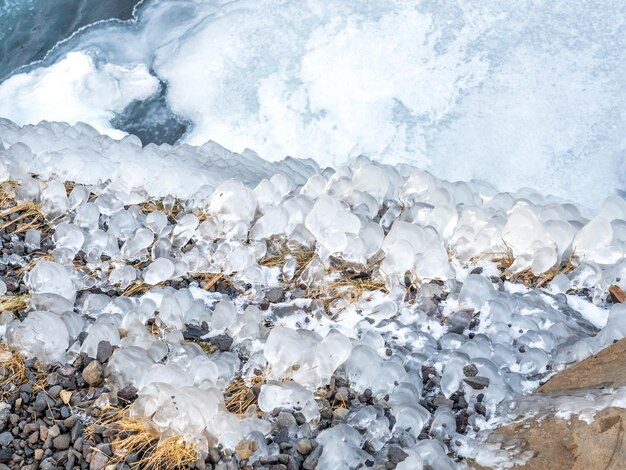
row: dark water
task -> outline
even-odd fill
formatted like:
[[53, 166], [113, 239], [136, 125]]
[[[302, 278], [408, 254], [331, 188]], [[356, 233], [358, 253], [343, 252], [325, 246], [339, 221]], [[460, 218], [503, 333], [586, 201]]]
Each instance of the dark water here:
[[110, 19], [128, 20], [132, 18], [133, 9], [141, 0], [0, 0], [0, 83], [20, 67], [42, 59], [57, 43], [69, 37], [80, 28], [99, 21]]

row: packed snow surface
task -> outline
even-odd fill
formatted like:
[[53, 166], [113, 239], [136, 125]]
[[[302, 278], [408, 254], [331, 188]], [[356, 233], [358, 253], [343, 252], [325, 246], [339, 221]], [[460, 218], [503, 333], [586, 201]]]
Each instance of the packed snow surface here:
[[[626, 73], [623, 0], [558, 1], [460, 0], [384, 0], [373, 2], [353, 0], [146, 0], [138, 6], [134, 20], [101, 22], [85, 28], [50, 51], [45, 60], [18, 70], [0, 85], [0, 115], [23, 125], [43, 120], [83, 121], [110, 135], [121, 138], [128, 129], [148, 142], [184, 142], [200, 146], [210, 139], [238, 152], [250, 147], [270, 161], [290, 156], [317, 159], [321, 164], [340, 165], [361, 154], [386, 163], [404, 162], [418, 166], [444, 178], [469, 180], [478, 176], [506, 190], [528, 186], [575, 200], [595, 210], [611, 190], [626, 188], [625, 126], [626, 92], [622, 79]], [[67, 8], [60, 5], [56, 14], [63, 15]]]
[[[29, 309], [17, 318], [8, 311], [0, 315], [5, 340], [25, 354], [49, 362], [69, 360], [81, 352], [94, 357], [101, 340], [116, 347], [107, 367], [110, 387], [136, 386], [140, 394], [131, 411], [151, 418], [164, 435], [181, 435], [205, 449], [219, 442], [231, 450], [244, 438], [258, 443], [253, 459], [278, 452], [277, 444], [266, 445], [274, 408], [300, 410], [306, 422], [296, 431], [306, 438], [320, 423], [319, 393], [337, 376], [345, 377], [353, 391], [383, 400], [348, 408], [342, 422], [316, 435], [324, 449], [318, 465], [326, 469], [352, 468], [377, 455], [393, 437], [409, 455], [397, 468], [456, 468], [452, 455], [475, 458], [482, 444], [482, 431], [509, 414], [508, 404], [531, 391], [552, 372], [583, 359], [626, 335], [626, 305], [607, 305], [607, 288], [614, 284], [626, 289], [626, 201], [612, 195], [588, 218], [575, 206], [529, 190], [501, 194], [484, 181], [448, 182], [410, 165], [385, 165], [360, 156], [346, 165], [322, 170], [314, 161], [293, 159], [270, 163], [251, 152], [233, 153], [216, 144], [142, 147], [137, 138], [111, 139], [85, 124], [47, 123], [21, 127], [5, 119], [0, 123], [0, 177], [6, 198], [37, 203], [49, 229], [30, 229], [22, 240], [15, 234], [11, 241], [37, 251], [49, 235], [54, 249], [27, 269], [24, 280], [30, 295]], [[225, 408], [224, 391], [237, 377], [249, 382], [263, 378], [257, 405], [261, 413], [232, 414]], [[468, 404], [468, 427], [459, 432], [453, 408], [441, 405], [432, 413], [432, 400], [462, 399]], [[185, 338], [194, 331], [202, 331], [199, 341], [228, 335], [233, 341], [220, 351], [208, 352]], [[203, 275], [229, 278], [231, 290], [206, 290]], [[21, 255], [4, 253], [0, 261], [7, 266], [26, 265]]]

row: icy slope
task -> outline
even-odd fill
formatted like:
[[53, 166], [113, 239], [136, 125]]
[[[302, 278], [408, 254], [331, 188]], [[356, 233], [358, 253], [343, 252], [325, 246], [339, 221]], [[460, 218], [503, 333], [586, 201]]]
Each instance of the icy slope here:
[[[3, 238], [6, 244], [1, 263], [7, 300], [21, 284], [28, 294], [27, 308], [0, 315], [5, 341], [25, 354], [49, 362], [71, 362], [79, 352], [94, 358], [102, 340], [116, 347], [106, 366], [111, 395], [130, 384], [139, 391], [131, 413], [149, 417], [164, 437], [178, 436], [204, 453], [219, 443], [230, 451], [247, 444], [249, 462], [283, 452], [284, 439], [315, 438], [320, 447], [318, 468], [354, 468], [368, 461], [383, 464], [398, 445], [406, 456], [397, 469], [464, 467], [462, 457], [476, 457], [485, 429], [508, 418], [507, 404], [536, 388], [554, 370], [579, 361], [626, 335], [625, 305], [609, 305], [608, 286], [626, 287], [626, 202], [613, 195], [591, 219], [583, 217], [575, 205], [551, 200], [535, 192], [498, 193], [485, 182], [449, 183], [415, 167], [382, 165], [360, 157], [347, 166], [321, 170], [314, 162], [291, 159], [271, 164], [250, 153], [234, 154], [212, 143], [201, 147], [141, 146], [132, 136], [117, 142], [88, 126], [48, 123], [20, 128], [6, 120], [0, 122]], [[228, 399], [232, 385], [242, 380], [259, 391], [242, 413], [234, 414]], [[284, 434], [276, 416], [280, 409], [298, 413]], [[511, 464], [501, 453], [492, 458]]]
[[443, 178], [468, 180], [478, 177], [507, 190], [529, 186], [597, 208], [609, 191], [626, 188], [625, 127], [624, 5], [620, 0], [588, 1], [477, 1], [447, 0], [443, 2], [386, 0], [373, 3], [354, 0], [247, 0], [230, 1], [153, 0], [142, 3], [135, 22], [111, 22], [92, 26], [52, 51], [47, 60], [0, 84], [0, 115], [25, 125], [45, 120], [83, 121], [110, 135], [124, 135], [120, 129], [140, 130], [146, 142], [178, 139], [198, 146], [211, 139], [239, 153], [248, 146], [270, 161], [290, 156], [314, 158], [323, 164], [340, 165], [361, 154], [386, 163], [406, 162], [420, 166]]

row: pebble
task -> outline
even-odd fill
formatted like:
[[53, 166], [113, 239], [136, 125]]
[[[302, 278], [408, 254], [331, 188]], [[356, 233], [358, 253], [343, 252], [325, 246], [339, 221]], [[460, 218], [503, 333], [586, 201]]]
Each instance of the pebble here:
[[466, 383], [471, 387], [476, 390], [481, 390], [488, 386], [490, 382], [488, 378], [486, 377], [478, 376], [474, 376], [476, 377], [467, 377], [463, 379], [465, 383]]
[[269, 302], [274, 303], [280, 302], [283, 298], [284, 294], [283, 290], [279, 288], [271, 288], [266, 292], [265, 297]]
[[213, 337], [209, 340], [210, 344], [216, 348], [221, 351], [228, 351], [233, 343], [233, 338], [226, 334], [220, 334]]
[[13, 440], [13, 436], [11, 432], [7, 431], [5, 432], [0, 433], [0, 446], [4, 447], [8, 447], [12, 442]]
[[100, 341], [97, 348], [96, 360], [101, 363], [106, 363], [113, 353], [112, 344], [108, 341]]
[[91, 459], [89, 467], [89, 470], [103, 470], [107, 465], [110, 459], [106, 455], [96, 451], [91, 454]]
[[276, 421], [276, 423], [279, 429], [282, 428], [288, 428], [296, 425], [296, 420], [292, 414], [283, 411], [278, 414]]
[[62, 434], [54, 438], [52, 442], [54, 447], [58, 450], [65, 450], [69, 448], [71, 443], [71, 439], [69, 434]]
[[296, 451], [302, 455], [309, 455], [313, 448], [311, 440], [307, 439], [300, 439], [296, 445]]
[[485, 416], [486, 416], [486, 410], [485, 406], [481, 403], [476, 403], [474, 406], [475, 411], [479, 414]]
[[463, 372], [466, 377], [473, 377], [477, 375], [478, 374], [478, 370], [475, 364], [471, 363], [463, 367]]
[[96, 359], [88, 364], [82, 372], [82, 376], [86, 383], [94, 387], [99, 385], [102, 383], [104, 370], [101, 364]]
[[316, 468], [323, 449], [321, 445], [313, 450], [308, 456], [305, 460], [302, 466], [305, 470], [313, 470]]
[[396, 465], [405, 460], [409, 455], [399, 447], [393, 445], [389, 447], [387, 455], [388, 459], [392, 464]]
[[11, 460], [13, 453], [13, 451], [9, 448], [0, 448], [0, 463], [7, 463]]

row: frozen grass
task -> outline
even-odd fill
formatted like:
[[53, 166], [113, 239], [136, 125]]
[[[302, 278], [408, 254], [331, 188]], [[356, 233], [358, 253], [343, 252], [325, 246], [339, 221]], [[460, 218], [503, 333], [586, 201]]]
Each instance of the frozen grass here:
[[11, 351], [5, 343], [0, 343], [0, 368], [2, 371], [2, 375], [0, 375], [0, 398], [5, 401], [12, 394], [14, 389], [27, 382], [28, 378], [26, 374], [26, 369], [24, 363], [24, 359], [22, 355], [15, 351]]
[[[43, 227], [45, 220], [37, 203], [30, 201], [18, 203], [15, 198], [15, 189], [17, 185], [15, 182], [9, 181], [0, 186], [0, 219], [3, 219], [0, 223], [0, 230], [5, 230], [10, 234], [16, 234], [23, 233], [31, 229], [39, 229]], [[8, 218], [11, 220], [4, 220]]]
[[28, 294], [23, 294], [19, 295], [4, 295], [0, 296], [0, 312], [7, 311], [16, 313], [25, 310], [28, 306], [30, 295]]
[[243, 415], [248, 411], [250, 407], [257, 404], [258, 398], [258, 389], [265, 381], [265, 376], [261, 374], [253, 376], [249, 385], [242, 377], [234, 379], [230, 385], [224, 390], [225, 404], [227, 409], [232, 413]]
[[87, 435], [93, 434], [95, 426], [103, 426], [111, 430], [114, 435], [111, 445], [114, 455], [108, 464], [115, 465], [120, 464], [131, 454], [136, 454], [140, 458], [130, 465], [132, 469], [162, 470], [176, 470], [186, 468], [198, 459], [198, 447], [183, 436], [173, 436], [163, 437], [148, 417], [132, 417], [128, 408], [119, 408], [111, 407], [104, 410], [101, 416], [86, 428]]

